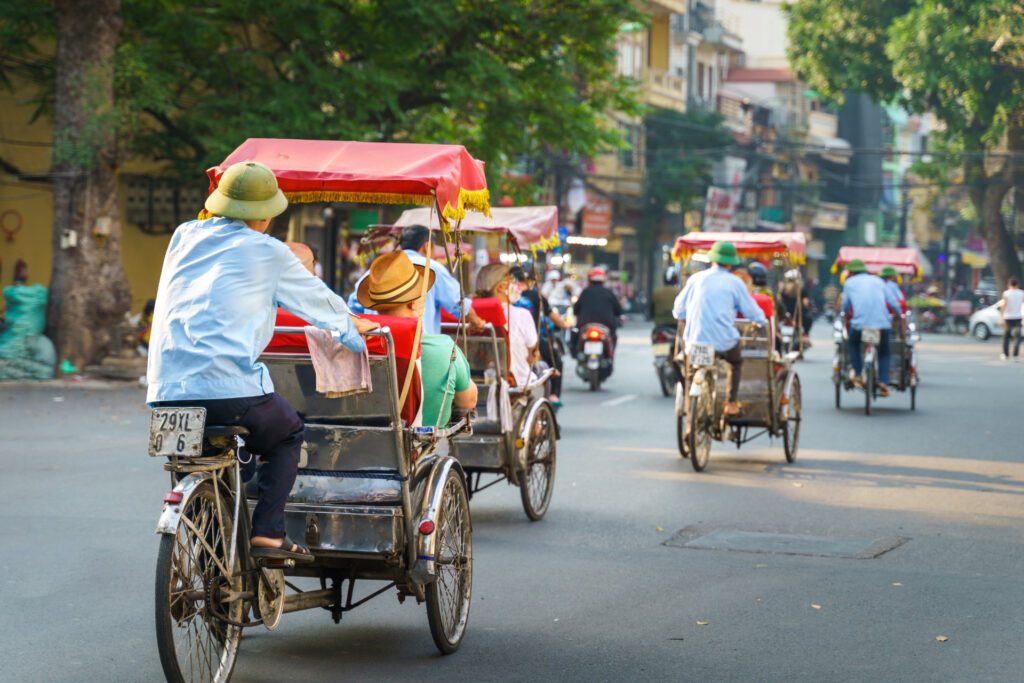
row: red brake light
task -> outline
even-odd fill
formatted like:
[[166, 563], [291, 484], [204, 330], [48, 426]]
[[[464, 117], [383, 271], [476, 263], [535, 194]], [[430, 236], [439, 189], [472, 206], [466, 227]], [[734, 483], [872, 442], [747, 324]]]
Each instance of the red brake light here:
[[421, 535], [428, 535], [434, 532], [435, 528], [435, 523], [431, 520], [427, 519], [420, 522], [418, 529]]
[[592, 340], [599, 340], [603, 337], [600, 331], [596, 329], [591, 329], [587, 331], [587, 339]]
[[178, 504], [182, 501], [183, 497], [182, 493], [178, 491], [170, 491], [164, 496], [163, 502], [169, 504]]

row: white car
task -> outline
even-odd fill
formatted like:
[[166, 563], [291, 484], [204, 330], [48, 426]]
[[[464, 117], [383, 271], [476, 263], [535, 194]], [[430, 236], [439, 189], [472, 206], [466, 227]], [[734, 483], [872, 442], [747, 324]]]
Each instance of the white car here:
[[999, 309], [997, 303], [993, 305], [980, 309], [972, 314], [969, 320], [969, 334], [979, 341], [984, 341], [994, 334], [1000, 334], [1003, 326], [1002, 319], [1002, 313]]

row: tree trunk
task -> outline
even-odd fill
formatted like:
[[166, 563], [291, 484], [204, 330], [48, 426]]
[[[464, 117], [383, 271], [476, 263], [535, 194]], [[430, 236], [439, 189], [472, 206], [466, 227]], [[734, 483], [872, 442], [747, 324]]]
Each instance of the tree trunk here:
[[[108, 348], [130, 306], [130, 295], [121, 260], [121, 231], [117, 185], [117, 121], [114, 100], [114, 60], [121, 27], [120, 0], [55, 0], [57, 23], [57, 59], [54, 125], [54, 190], [53, 263], [47, 319], [48, 332], [57, 347], [58, 360], [69, 359], [80, 368], [97, 360]], [[65, 243], [68, 235], [73, 235], [75, 246]]]

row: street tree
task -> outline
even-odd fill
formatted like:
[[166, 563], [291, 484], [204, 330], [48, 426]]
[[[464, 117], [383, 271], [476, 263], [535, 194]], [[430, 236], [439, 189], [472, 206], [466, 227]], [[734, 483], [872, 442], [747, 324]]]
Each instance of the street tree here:
[[724, 119], [720, 114], [695, 108], [684, 113], [665, 109], [655, 109], [644, 117], [645, 141], [645, 170], [642, 199], [643, 205], [643, 219], [637, 236], [640, 253], [653, 257], [652, 250], [670, 209], [676, 207], [683, 214], [694, 207], [695, 201], [703, 197], [711, 180], [711, 169], [714, 161], [721, 159], [734, 140], [723, 124]]
[[[68, 3], [40, 2], [4, 4], [0, 9], [0, 83], [29, 82], [36, 86], [37, 113], [57, 120], [62, 104], [59, 76], [63, 42], [84, 37], [58, 28], [89, 13], [84, 39], [103, 44], [76, 53], [82, 86], [72, 135], [55, 130], [54, 172], [69, 162], [61, 154], [73, 140], [103, 143], [89, 158], [103, 174], [82, 186], [113, 201], [118, 153], [163, 162], [168, 174], [194, 182], [248, 136], [461, 143], [488, 163], [490, 177], [525, 156], [543, 156], [555, 151], [588, 156], [616, 142], [616, 132], [604, 124], [603, 111], [635, 111], [630, 83], [615, 74], [615, 40], [621, 25], [638, 17], [631, 0], [507, 0], [501, 3], [404, 0], [293, 0], [281, 4], [242, 0], [134, 0]], [[79, 270], [61, 274], [68, 256], [55, 250], [50, 324], [63, 353], [75, 360], [96, 358], [103, 340], [82, 334], [85, 317], [64, 319], [59, 310], [98, 310], [98, 298], [115, 305], [90, 327], [108, 327], [127, 307], [123, 277], [107, 280], [95, 275], [119, 270], [118, 225], [101, 244], [103, 264], [90, 260], [89, 285], [71, 293], [61, 280], [85, 282]], [[68, 211], [57, 201], [55, 235], [68, 226], [84, 234], [95, 213]], [[114, 102], [95, 100], [110, 87], [92, 88], [98, 76], [85, 77], [94, 68], [113, 81]], [[123, 31], [89, 35], [109, 14], [113, 28], [123, 21]], [[57, 51], [47, 49], [48, 39], [57, 36]]]
[[918, 113], [931, 112], [945, 125], [946, 150], [962, 149], [957, 156], [942, 155], [939, 162], [958, 158], [977, 218], [979, 231], [986, 241], [994, 274], [1002, 286], [1010, 276], [1020, 276], [1020, 261], [1002, 213], [1004, 200], [1014, 184], [1024, 189], [1024, 71], [1016, 38], [1024, 34], [1024, 15], [1017, 0], [798, 0], [786, 7], [791, 60], [798, 74], [821, 94], [841, 102], [846, 91], [866, 92], [878, 101], [899, 103]]

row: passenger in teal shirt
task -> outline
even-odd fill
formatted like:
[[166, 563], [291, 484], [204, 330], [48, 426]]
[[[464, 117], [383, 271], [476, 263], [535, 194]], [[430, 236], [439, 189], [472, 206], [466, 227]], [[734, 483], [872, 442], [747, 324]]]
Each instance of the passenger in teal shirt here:
[[[452, 338], [444, 335], [425, 335], [422, 344], [422, 379], [423, 389], [422, 422], [424, 426], [432, 426], [443, 428], [450, 422], [454, 397], [467, 393], [472, 386], [472, 405], [465, 405], [468, 401], [460, 401], [460, 407], [467, 409], [476, 406], [476, 388], [471, 378], [469, 364], [462, 350], [456, 347]], [[454, 360], [451, 354], [455, 351]]]
[[[450, 420], [453, 407], [468, 411], [476, 407], [477, 389], [470, 376], [469, 365], [462, 351], [455, 346], [452, 339], [444, 335], [424, 334], [422, 338], [420, 372], [423, 391], [421, 407], [423, 426], [445, 428]], [[423, 313], [425, 294], [423, 284], [424, 265], [416, 265], [404, 251], [396, 251], [376, 257], [368, 273], [359, 283], [356, 293], [359, 304], [382, 315], [412, 318], [420, 317]], [[436, 276], [431, 270], [427, 291], [433, 286]], [[399, 387], [404, 385], [405, 377], [398, 377]]]

